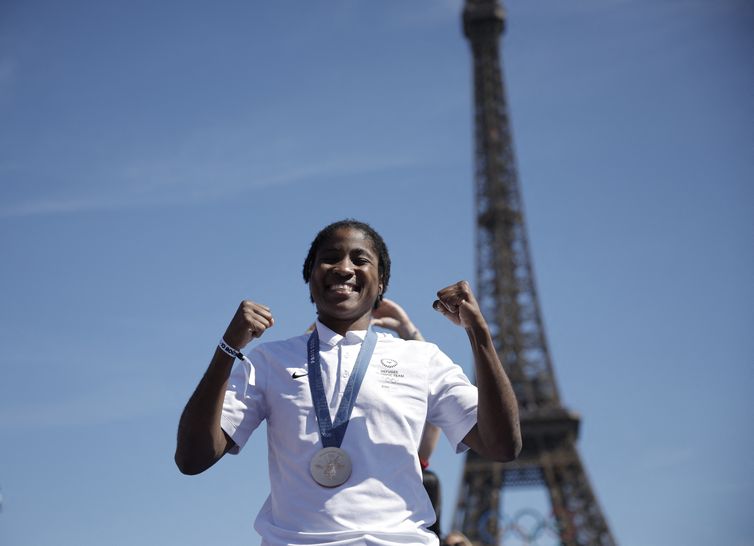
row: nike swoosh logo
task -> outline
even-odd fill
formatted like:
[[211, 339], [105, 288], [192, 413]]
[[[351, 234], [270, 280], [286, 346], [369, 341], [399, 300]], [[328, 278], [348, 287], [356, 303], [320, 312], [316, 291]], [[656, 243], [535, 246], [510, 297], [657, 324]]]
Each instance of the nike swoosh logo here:
[[296, 371], [298, 372], [293, 372], [291, 377], [294, 379], [295, 379], [306, 376], [308, 375], [308, 371], [304, 371], [302, 372]]

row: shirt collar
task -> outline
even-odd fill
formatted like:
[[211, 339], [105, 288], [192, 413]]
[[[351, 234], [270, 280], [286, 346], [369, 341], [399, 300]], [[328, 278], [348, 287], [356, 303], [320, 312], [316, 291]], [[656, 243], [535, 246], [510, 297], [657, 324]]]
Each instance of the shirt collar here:
[[326, 344], [332, 347], [339, 345], [342, 342], [347, 345], [361, 343], [363, 342], [366, 336], [367, 330], [353, 330], [346, 332], [346, 336], [342, 336], [326, 326], [317, 319], [316, 322], [317, 333], [321, 344]]

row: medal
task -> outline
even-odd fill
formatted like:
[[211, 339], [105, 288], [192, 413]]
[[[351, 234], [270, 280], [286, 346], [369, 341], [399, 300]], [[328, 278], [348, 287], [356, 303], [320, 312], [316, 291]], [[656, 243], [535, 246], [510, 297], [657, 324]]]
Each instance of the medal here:
[[313, 478], [317, 483], [325, 487], [336, 487], [342, 484], [350, 477], [352, 469], [351, 461], [349, 455], [342, 449], [338, 447], [325, 447], [316, 453], [310, 464], [310, 471]]
[[349, 378], [333, 422], [331, 418], [322, 380], [319, 353], [319, 339], [316, 327], [308, 339], [308, 379], [320, 436], [323, 448], [315, 454], [310, 464], [310, 472], [314, 480], [324, 487], [336, 487], [345, 483], [351, 475], [352, 467], [350, 456], [341, 447], [354, 405], [377, 341], [377, 336], [370, 325], [355, 362], [353, 372]]

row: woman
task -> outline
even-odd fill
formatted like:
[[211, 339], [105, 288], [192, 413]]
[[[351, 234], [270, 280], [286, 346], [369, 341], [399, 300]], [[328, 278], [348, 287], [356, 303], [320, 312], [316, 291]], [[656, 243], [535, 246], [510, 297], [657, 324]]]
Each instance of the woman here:
[[182, 473], [201, 473], [229, 452], [238, 453], [260, 422], [267, 420], [268, 458], [271, 493], [254, 523], [264, 545], [301, 544], [375, 545], [398, 544], [438, 545], [437, 537], [426, 529], [435, 516], [422, 484], [417, 451], [425, 419], [443, 430], [459, 452], [469, 448], [492, 460], [512, 460], [521, 449], [516, 399], [493, 345], [489, 330], [467, 281], [458, 282], [439, 291], [433, 307], [467, 332], [474, 358], [478, 389], [469, 382], [461, 369], [432, 343], [403, 340], [371, 330], [373, 314], [387, 288], [390, 276], [390, 257], [382, 237], [369, 225], [351, 219], [326, 226], [313, 240], [302, 273], [317, 311], [316, 329], [310, 334], [256, 345], [247, 356], [241, 352], [252, 339], [261, 337], [275, 322], [269, 307], [245, 299], [231, 320], [205, 374], [185, 408], [179, 425], [176, 462]]

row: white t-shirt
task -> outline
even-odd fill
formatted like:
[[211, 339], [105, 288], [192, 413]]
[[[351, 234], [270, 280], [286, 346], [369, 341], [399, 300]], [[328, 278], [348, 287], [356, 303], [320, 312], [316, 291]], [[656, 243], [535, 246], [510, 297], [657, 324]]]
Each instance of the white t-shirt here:
[[[230, 376], [222, 413], [222, 426], [240, 450], [263, 419], [267, 420], [268, 461], [271, 492], [255, 521], [255, 528], [267, 546], [290, 545], [438, 545], [436, 536], [425, 529], [436, 517], [423, 485], [417, 451], [425, 419], [441, 428], [458, 453], [466, 449], [461, 441], [476, 423], [477, 391], [460, 368], [432, 343], [403, 340], [378, 332], [378, 340], [359, 393], [341, 447], [351, 456], [352, 474], [345, 483], [333, 489], [319, 486], [310, 475], [310, 460], [322, 447], [306, 373], [308, 334], [281, 341], [259, 344], [247, 355], [253, 365], [238, 360]], [[333, 419], [366, 331], [352, 331], [341, 337], [317, 321], [323, 384]]]

